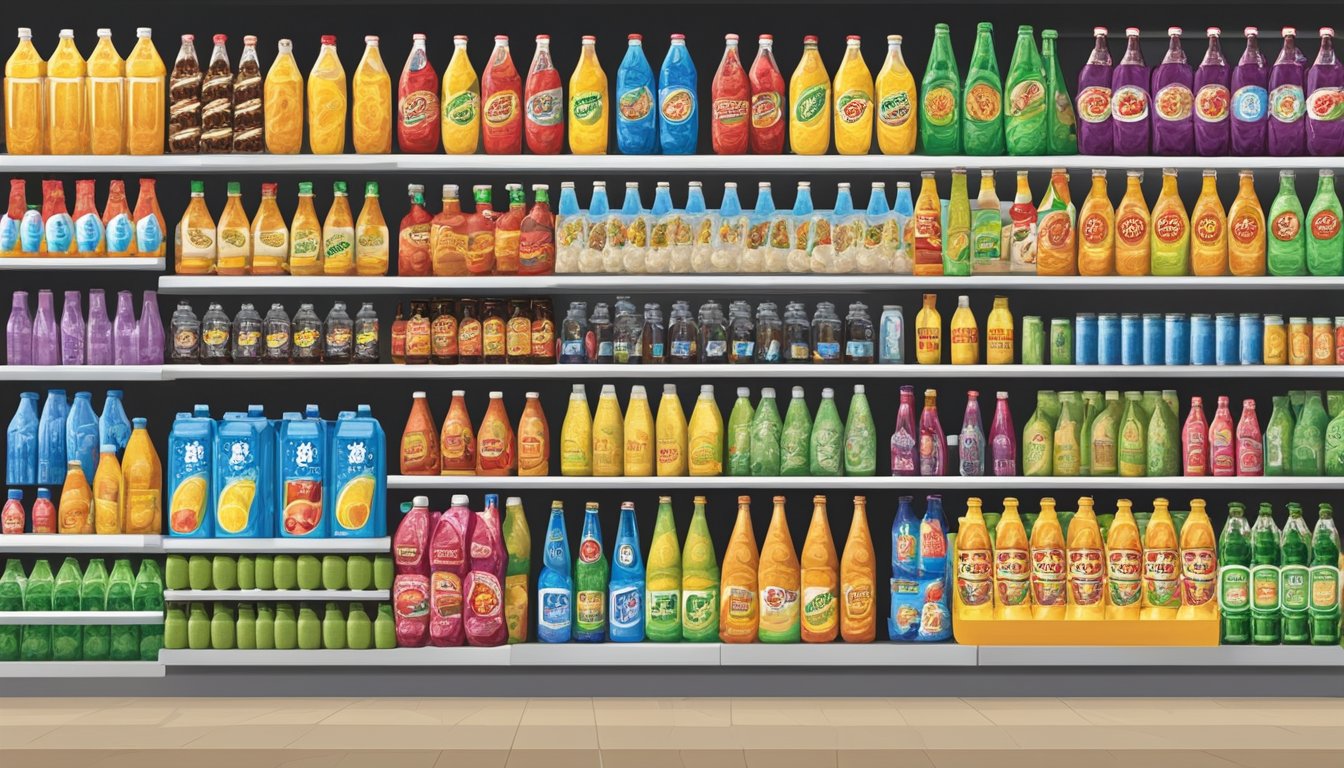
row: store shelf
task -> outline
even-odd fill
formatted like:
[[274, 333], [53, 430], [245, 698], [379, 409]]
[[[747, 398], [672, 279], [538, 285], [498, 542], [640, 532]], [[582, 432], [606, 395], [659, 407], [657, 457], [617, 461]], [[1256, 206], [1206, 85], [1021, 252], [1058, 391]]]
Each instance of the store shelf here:
[[170, 590], [164, 590], [164, 601], [169, 602], [211, 601], [232, 602], [258, 602], [355, 601], [382, 602], [390, 599], [390, 590], [263, 590], [259, 589], [241, 590]]
[[284, 554], [385, 553], [390, 551], [390, 537], [372, 538], [337, 538], [315, 539], [275, 538], [199, 538], [165, 537], [162, 546], [163, 551], [169, 553], [252, 553], [265, 554], [280, 553]]
[[593, 477], [499, 477], [390, 475], [388, 479], [388, 489], [412, 490], [510, 492], [528, 490], [648, 490], [652, 491], [691, 490], [881, 490], [935, 489], [949, 492], [960, 491], [1036, 489], [1050, 491], [1093, 491], [1106, 490], [1137, 491], [1143, 489], [1189, 492], [1217, 490], [1338, 490], [1344, 481], [1334, 477], [1005, 477], [918, 476], [912, 477], [871, 476], [867, 477]]
[[867, 644], [849, 644], [836, 642], [825, 644], [722, 644], [721, 649], [721, 666], [833, 667], [838, 666], [877, 667], [900, 666], [975, 666], [977, 662], [977, 647], [947, 643], [934, 643], [928, 644], [879, 642]]
[[[142, 271], [163, 272], [166, 262], [165, 258], [131, 257], [0, 257], [0, 270], [73, 270], [82, 272], [101, 271]], [[4, 156], [4, 164], [9, 172], [22, 173], [23, 162], [15, 163], [17, 156]], [[97, 161], [70, 168], [72, 172], [94, 172]], [[30, 160], [35, 158], [23, 158]]]
[[60, 678], [83, 679], [125, 678], [160, 678], [165, 676], [164, 665], [155, 661], [48, 661], [32, 662], [0, 662], [0, 679], [11, 678]]
[[367, 667], [508, 666], [510, 657], [511, 646], [488, 648], [460, 647], [448, 648], [410, 648], [347, 650], [160, 650], [159, 663], [169, 667], [250, 667], [255, 666], [278, 667]]
[[161, 624], [164, 620], [164, 614], [160, 611], [14, 611], [0, 613], [0, 625], [16, 626], [33, 625], [130, 625]]
[[162, 366], [154, 365], [68, 366], [25, 366], [7, 365], [0, 368], [0, 378], [9, 381], [34, 381], [41, 382], [84, 381], [100, 382], [121, 381], [157, 381], [162, 379]]
[[1250, 667], [1344, 667], [1344, 653], [1337, 645], [1327, 646], [1225, 646], [1203, 647], [1025, 646], [979, 646], [979, 666], [1010, 667], [1048, 666], [1052, 668], [1076, 666], [1081, 667], [1223, 667], [1231, 669]]
[[131, 553], [152, 554], [164, 551], [162, 544], [164, 537], [157, 535], [116, 534], [111, 535], [57, 534], [25, 534], [16, 535], [0, 535], [0, 552], [13, 553], [47, 553], [51, 552], [108, 554]]
[[720, 643], [643, 643], [575, 643], [563, 644], [529, 643], [510, 646], [511, 654], [510, 664], [514, 666], [668, 666], [720, 666]]

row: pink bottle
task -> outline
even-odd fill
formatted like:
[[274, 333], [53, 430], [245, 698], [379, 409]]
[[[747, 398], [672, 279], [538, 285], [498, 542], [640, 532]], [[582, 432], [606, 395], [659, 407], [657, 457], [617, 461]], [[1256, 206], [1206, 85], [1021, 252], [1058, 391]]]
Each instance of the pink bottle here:
[[137, 365], [140, 357], [138, 328], [134, 312], [132, 293], [128, 291], [120, 291], [118, 295], [117, 309], [113, 326], [113, 359], [115, 365]]
[[32, 339], [33, 357], [33, 364], [50, 366], [59, 365], [61, 361], [60, 350], [60, 330], [55, 316], [53, 293], [49, 290], [40, 290], [38, 296], [38, 307], [33, 323]]
[[1208, 471], [1208, 450], [1209, 428], [1205, 418], [1201, 396], [1193, 396], [1191, 400], [1190, 412], [1182, 432], [1182, 443], [1184, 472], [1184, 476], [1205, 476]]
[[468, 551], [471, 525], [474, 517], [467, 505], [467, 495], [457, 494], [452, 497], [452, 506], [439, 517], [429, 544], [429, 568], [430, 608], [429, 643], [438, 647], [461, 646], [465, 639], [463, 619], [463, 584], [469, 573]]
[[393, 542], [394, 565], [397, 574], [415, 574], [427, 576], [429, 571], [429, 560], [428, 556], [430, 521], [427, 496], [416, 496], [413, 500], [411, 509], [401, 521], [396, 530]]
[[108, 317], [103, 289], [91, 289], [89, 293], [90, 302], [88, 319], [86, 325], [86, 339], [85, 350], [87, 365], [112, 365], [114, 360], [112, 339], [113, 329], [112, 324]]
[[477, 513], [470, 534], [470, 570], [463, 590], [465, 602], [464, 619], [466, 640], [472, 646], [500, 646], [507, 641], [507, 628], [504, 613], [502, 584], [508, 555], [503, 544], [498, 494], [486, 494], [485, 509]]
[[27, 514], [22, 501], [23, 492], [19, 489], [9, 489], [8, 497], [0, 511], [0, 534], [7, 535], [24, 534]]
[[1247, 477], [1263, 476], [1263, 443], [1254, 400], [1248, 398], [1243, 401], [1243, 409], [1237, 428], [1237, 475]]
[[47, 534], [55, 534], [59, 531], [56, 522], [56, 510], [51, 498], [50, 489], [40, 486], [37, 490], [37, 497], [33, 504], [31, 511], [32, 519], [32, 532], [36, 534], [40, 533]]
[[401, 573], [394, 578], [392, 593], [395, 621], [395, 632], [398, 647], [424, 647], [427, 641], [429, 621], [429, 589], [427, 577], [421, 574]]
[[1228, 396], [1219, 396], [1216, 411], [1209, 428], [1209, 449], [1211, 474], [1216, 477], [1229, 477], [1236, 476], [1236, 446], [1234, 440], [1233, 421], [1230, 414]]
[[913, 413], [913, 386], [901, 386], [899, 400], [899, 407], [895, 425], [895, 429], [890, 442], [891, 476], [916, 476], [918, 472], [917, 459], [917, 434]]
[[990, 444], [992, 475], [997, 476], [1015, 476], [1017, 472], [1017, 443], [1016, 432], [1008, 405], [1008, 392], [998, 392], [996, 406], [990, 432]]
[[138, 324], [139, 364], [144, 365], [160, 365], [164, 363], [165, 347], [165, 335], [158, 308], [156, 291], [146, 290], [143, 295], [142, 309]]
[[60, 323], [62, 365], [83, 365], [85, 361], [85, 330], [80, 291], [66, 291], [64, 295], [64, 303]]
[[942, 476], [946, 474], [947, 460], [947, 448], [945, 435], [939, 420], [936, 405], [936, 389], [925, 389], [925, 405], [921, 413], [919, 429], [919, 467], [921, 476]]

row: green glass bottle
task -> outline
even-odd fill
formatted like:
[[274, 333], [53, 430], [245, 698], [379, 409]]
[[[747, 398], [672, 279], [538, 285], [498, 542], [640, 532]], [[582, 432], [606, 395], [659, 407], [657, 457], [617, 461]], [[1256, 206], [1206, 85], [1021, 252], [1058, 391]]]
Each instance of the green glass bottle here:
[[1007, 154], [1017, 156], [1033, 156], [1046, 154], [1047, 114], [1045, 76], [1041, 58], [1035, 42], [1033, 29], [1029, 24], [1018, 27], [1018, 35], [1005, 83], [1005, 121], [1004, 125]]
[[972, 271], [971, 248], [971, 216], [966, 169], [956, 168], [951, 171], [951, 185], [943, 243], [943, 272], [945, 276], [970, 276]]
[[1340, 553], [1339, 535], [1333, 521], [1333, 511], [1330, 504], [1320, 503], [1318, 514], [1318, 520], [1312, 534], [1312, 557], [1310, 573], [1310, 604], [1309, 608], [1311, 639], [1312, 645], [1335, 645], [1340, 643], [1341, 612], [1340, 607], [1340, 571], [1338, 566]]
[[848, 476], [871, 476], [876, 474], [877, 446], [876, 430], [863, 384], [859, 384], [854, 386], [854, 393], [849, 404], [844, 433], [844, 474]]
[[1180, 444], [1178, 435], [1179, 429], [1176, 416], [1165, 400], [1158, 398], [1154, 404], [1153, 413], [1149, 421], [1146, 437], [1146, 475], [1150, 477], [1172, 477], [1180, 474]]
[[944, 23], [935, 24], [935, 37], [923, 80], [920, 87], [919, 134], [924, 153], [930, 155], [956, 155], [962, 152], [959, 103], [961, 91], [960, 75], [950, 41], [950, 27]]
[[781, 436], [783, 425], [778, 409], [774, 387], [766, 387], [761, 390], [761, 397], [752, 419], [751, 426], [750, 472], [753, 477], [773, 477], [781, 474]]
[[531, 554], [531, 542], [530, 531], [520, 497], [506, 497], [505, 507], [506, 511], [502, 527], [503, 540], [508, 554], [504, 595], [505, 613], [509, 644], [526, 642], [529, 634]]
[[844, 446], [843, 427], [831, 388], [824, 388], [822, 394], [822, 400], [811, 429], [808, 454], [809, 462], [809, 474], [814, 477], [843, 476], [843, 460]]
[[1146, 418], [1141, 405], [1141, 393], [1128, 390], [1125, 394], [1125, 406], [1120, 423], [1117, 452], [1118, 462], [1118, 475], [1122, 477], [1144, 477], [1147, 469], [1147, 433]]
[[1324, 438], [1325, 462], [1325, 475], [1335, 477], [1344, 476], [1344, 411], [1340, 411], [1327, 425]]
[[751, 476], [751, 425], [754, 413], [749, 397], [749, 389], [745, 387], [738, 387], [737, 397], [727, 424], [727, 449], [726, 474], [730, 476]]
[[812, 428], [812, 416], [804, 396], [803, 387], [792, 387], [791, 400], [786, 412], [782, 426], [780, 440], [780, 476], [807, 476], [809, 472], [809, 459], [808, 455]]
[[1282, 643], [1287, 644], [1309, 644], [1310, 570], [1312, 536], [1305, 523], [1300, 505], [1290, 502], [1288, 520], [1283, 530], [1281, 542], [1282, 556], [1280, 571], [1280, 595], [1282, 618]]
[[1042, 33], [1042, 67], [1045, 75], [1047, 124], [1046, 150], [1049, 155], [1073, 155], [1078, 153], [1076, 118], [1072, 100], [1068, 92], [1057, 53], [1056, 46], [1058, 31], [1046, 28]]
[[705, 511], [707, 500], [703, 495], [694, 498], [694, 511], [682, 554], [682, 625], [683, 639], [688, 642], [717, 642], [719, 638], [719, 602], [720, 572], [707, 522]]
[[645, 635], [649, 642], [678, 642], [682, 639], [681, 606], [682, 573], [681, 562], [681, 549], [672, 508], [671, 496], [660, 496], [652, 539], [646, 564]]
[[1250, 573], [1251, 557], [1250, 526], [1245, 518], [1244, 505], [1233, 501], [1229, 504], [1228, 517], [1218, 542], [1220, 629], [1221, 644], [1240, 645], [1248, 644], [1251, 640], [1250, 599], [1251, 592]]
[[987, 21], [977, 24], [977, 35], [975, 45], [962, 92], [962, 142], [965, 155], [999, 156], [1004, 154], [1002, 95], [1003, 87], [993, 43], [993, 25]]
[[1272, 411], [1264, 432], [1264, 476], [1286, 476], [1290, 474], [1292, 453], [1292, 442], [1295, 425], [1292, 410], [1287, 396], [1273, 396], [1272, 401]]
[[[102, 558], [92, 558], [86, 565], [81, 586], [79, 611], [106, 611], [107, 572]], [[86, 661], [97, 660], [107, 660], [110, 656], [110, 625], [87, 625], [83, 629], [81, 658]]]
[[1038, 392], [1036, 409], [1024, 426], [1022, 441], [1022, 459], [1023, 475], [1030, 477], [1045, 477], [1054, 475], [1053, 463], [1054, 453], [1054, 427], [1047, 414], [1047, 392]]
[[606, 608], [609, 579], [609, 562], [603, 547], [598, 516], [598, 503], [589, 501], [585, 507], [585, 514], [580, 544], [574, 566], [575, 611], [574, 640], [580, 642], [601, 642], [605, 640], [607, 627]]
[[1305, 404], [1292, 432], [1291, 475], [1314, 477], [1324, 475], [1325, 459], [1324, 441], [1329, 420], [1324, 408], [1320, 391], [1307, 392]]
[[[79, 611], [82, 580], [82, 574], [77, 561], [72, 557], [66, 557], [55, 576], [52, 594], [52, 611]], [[82, 642], [82, 627], [77, 625], [53, 625], [51, 629], [51, 638], [52, 658], [57, 661], [75, 661], [80, 659]], [[129, 610], [129, 605], [118, 610]]]
[[1266, 240], [1267, 270], [1271, 276], [1306, 276], [1306, 239], [1302, 224], [1304, 215], [1302, 206], [1295, 191], [1295, 175], [1293, 170], [1281, 170], [1279, 190], [1271, 205], [1267, 219], [1268, 236]]
[[1281, 562], [1280, 533], [1273, 519], [1272, 506], [1268, 503], [1261, 503], [1252, 530], [1251, 600], [1252, 643], [1258, 645], [1276, 645], [1280, 642], [1281, 626], [1280, 581], [1279, 567]]
[[1306, 264], [1309, 274], [1317, 276], [1338, 276], [1344, 273], [1344, 235], [1341, 231], [1341, 220], [1344, 215], [1335, 187], [1333, 169], [1321, 169], [1319, 174], [1317, 191], [1306, 217], [1308, 228], [1306, 234]]

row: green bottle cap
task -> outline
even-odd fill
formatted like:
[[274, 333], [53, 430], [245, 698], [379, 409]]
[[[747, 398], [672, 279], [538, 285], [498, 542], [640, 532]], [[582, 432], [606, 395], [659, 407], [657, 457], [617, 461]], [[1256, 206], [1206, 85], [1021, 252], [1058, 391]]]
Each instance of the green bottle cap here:
[[336, 196], [345, 196], [347, 193], [347, 186], [345, 181], [337, 181], [333, 183], [333, 191]]
[[532, 188], [534, 195], [534, 200], [537, 202], [549, 202], [549, 187], [545, 184], [534, 184]]
[[194, 195], [204, 195], [204, 182], [201, 180], [193, 180], [190, 184], [190, 192]]
[[300, 196], [311, 196], [313, 193], [313, 187], [312, 182], [305, 181], [299, 183], [298, 187]]
[[365, 183], [365, 197], [378, 197], [379, 195], [378, 183], [376, 182], [370, 181]]
[[473, 187], [473, 198], [475, 202], [480, 203], [490, 204], [492, 188], [488, 185], [477, 185]]
[[239, 182], [227, 182], [227, 195], [232, 197], [241, 195], [241, 186]]

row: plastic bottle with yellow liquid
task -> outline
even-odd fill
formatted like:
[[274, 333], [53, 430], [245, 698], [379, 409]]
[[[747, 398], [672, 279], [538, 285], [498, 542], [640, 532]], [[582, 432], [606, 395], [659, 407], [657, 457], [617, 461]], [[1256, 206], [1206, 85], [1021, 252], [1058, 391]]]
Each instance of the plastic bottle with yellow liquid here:
[[803, 642], [825, 643], [833, 641], [837, 636], [839, 628], [839, 563], [826, 514], [826, 497], [818, 495], [813, 498], [813, 513], [800, 555], [801, 613], [801, 638]]
[[1228, 244], [1226, 215], [1217, 191], [1217, 171], [1209, 169], [1204, 171], [1201, 192], [1191, 212], [1190, 268], [1195, 276], [1225, 276], [1228, 269]]
[[927, 293], [923, 295], [923, 306], [917, 314], [915, 323], [916, 357], [918, 363], [924, 365], [934, 365], [941, 364], [942, 338], [941, 316], [936, 307], [937, 294]]
[[88, 73], [90, 150], [94, 155], [110, 155], [123, 154], [126, 150], [126, 72], [125, 63], [112, 44], [110, 29], [101, 28], [96, 31], [99, 39], [87, 62]]
[[721, 574], [719, 620], [719, 640], [725, 643], [756, 643], [760, 624], [759, 579], [760, 558], [751, 521], [750, 496], [738, 496], [738, 512], [722, 563]]
[[45, 105], [47, 152], [54, 155], [87, 154], [89, 150], [87, 79], [87, 64], [75, 45], [73, 29], [61, 29], [59, 35], [59, 43], [46, 65], [46, 101]]
[[1116, 274], [1124, 276], [1145, 276], [1151, 273], [1151, 215], [1141, 187], [1143, 172], [1138, 170], [1131, 170], [1127, 172], [1125, 193], [1115, 211], [1114, 263]]
[[594, 476], [605, 477], [621, 476], [623, 468], [624, 441], [622, 416], [614, 385], [606, 384], [601, 387], [598, 404], [592, 421], [592, 464]]
[[1134, 620], [1139, 618], [1142, 592], [1143, 552], [1137, 523], [1132, 512], [1132, 502], [1127, 499], [1118, 499], [1117, 511], [1107, 533], [1106, 544], [1106, 582], [1105, 619], [1110, 620]]
[[944, 272], [942, 215], [942, 204], [938, 194], [935, 176], [932, 171], [923, 171], [921, 175], [921, 188], [915, 203], [912, 234], [914, 257], [913, 272], [914, 276], [942, 276]]
[[607, 77], [600, 64], [595, 50], [596, 40], [594, 36], [584, 35], [579, 60], [569, 82], [568, 140], [571, 153], [577, 155], [593, 155], [606, 154], [610, 117], [607, 113], [608, 85]]
[[365, 183], [365, 194], [363, 206], [355, 225], [354, 256], [356, 274], [362, 276], [382, 276], [387, 274], [389, 265], [390, 233], [379, 204], [379, 190], [377, 182], [370, 181]]
[[342, 154], [345, 150], [346, 122], [348, 95], [347, 78], [336, 49], [336, 36], [324, 34], [321, 38], [321, 48], [307, 81], [307, 108], [309, 143], [310, 152], [314, 154]]
[[303, 275], [307, 276], [323, 274], [323, 235], [321, 221], [318, 217], [313, 202], [312, 182], [300, 182], [298, 186], [298, 200], [295, 213], [291, 221], [289, 242], [290, 246], [289, 263], [291, 274], [297, 276]]
[[442, 109], [441, 132], [444, 149], [446, 154], [474, 154], [477, 150], [480, 138], [480, 85], [478, 76], [469, 59], [467, 52], [468, 37], [464, 35], [458, 35], [453, 38], [454, 52], [442, 78]]
[[654, 531], [646, 560], [645, 587], [645, 637], [648, 642], [680, 642], [682, 638], [681, 609], [682, 570], [681, 565], [681, 548], [673, 515], [671, 496], [660, 496]]
[[771, 520], [760, 553], [760, 564], [758, 575], [760, 602], [759, 641], [765, 643], [795, 643], [800, 640], [801, 632], [800, 610], [801, 578], [800, 565], [789, 530], [785, 512], [785, 496], [774, 496]]
[[68, 461], [66, 474], [58, 503], [57, 514], [57, 532], [61, 534], [94, 534], [93, 522], [94, 514], [91, 490], [87, 479], [78, 460]]
[[1050, 276], [1071, 276], [1077, 274], [1076, 233], [1076, 210], [1070, 198], [1067, 173], [1065, 169], [1057, 168], [1052, 170], [1051, 181], [1038, 209], [1037, 275]]
[[[979, 331], [977, 322], [969, 306], [969, 297], [961, 294], [958, 298], [958, 307], [950, 322], [950, 355], [952, 365], [979, 365]], [[919, 326], [917, 319], [917, 334]]]
[[648, 402], [644, 385], [634, 385], [631, 389], [630, 397], [625, 411], [623, 427], [624, 446], [623, 451], [623, 474], [627, 477], [650, 477], [655, 475], [656, 454], [655, 437], [656, 433], [653, 415]]
[[1047, 497], [1041, 500], [1040, 514], [1033, 526], [1030, 541], [1032, 610], [1032, 619], [1061, 619], [1065, 617], [1067, 597], [1065, 542], [1055, 507], [1055, 499]]
[[952, 178], [944, 242], [943, 261], [943, 274], [949, 276], [970, 276], [972, 272], [971, 241], [971, 215], [967, 184], [966, 169], [954, 168], [951, 173]]
[[132, 534], [160, 534], [162, 526], [162, 464], [147, 431], [147, 419], [135, 417], [132, 421], [132, 432], [120, 462], [125, 491], [123, 505], [124, 511], [124, 532]]
[[1115, 211], [1109, 199], [1106, 169], [1092, 170], [1092, 186], [1079, 212], [1078, 221], [1078, 271], [1081, 276], [1107, 276], [1115, 273]]
[[1015, 331], [1014, 318], [1008, 304], [1008, 296], [995, 296], [992, 308], [987, 319], [986, 328], [986, 362], [991, 365], [1011, 365], [1015, 359]]
[[334, 276], [347, 276], [355, 274], [354, 244], [355, 236], [355, 223], [348, 199], [346, 181], [335, 181], [333, 185], [333, 200], [322, 226], [322, 248], [323, 274]]
[[217, 252], [217, 228], [204, 199], [204, 181], [194, 180], [190, 184], [190, 197], [187, 209], [178, 225], [179, 241], [174, 253], [175, 273], [182, 275], [200, 275], [209, 274], [214, 271]]
[[1004, 499], [1004, 508], [995, 532], [993, 568], [994, 596], [993, 619], [998, 620], [1032, 620], [1032, 569], [1029, 542], [1019, 512], [1017, 498], [1009, 497]]
[[1229, 272], [1235, 276], [1263, 276], [1266, 271], [1266, 234], [1265, 217], [1254, 187], [1254, 172], [1247, 170], [1239, 172], [1239, 190], [1229, 208], [1227, 216], [1227, 227], [1229, 235], [1227, 242]]
[[[45, 129], [45, 85], [46, 63], [33, 45], [31, 28], [21, 27], [18, 31], [18, 44], [5, 65], [4, 82], [4, 105], [6, 150], [10, 155], [36, 155], [46, 152]], [[155, 107], [162, 113], [163, 101], [161, 97]]]
[[560, 436], [560, 467], [562, 476], [592, 476], [594, 467], [593, 456], [593, 418], [589, 407], [584, 384], [574, 384], [568, 408], [562, 424]]
[[688, 467], [687, 448], [688, 424], [675, 385], [670, 383], [664, 385], [663, 394], [658, 407], [655, 432], [656, 473], [660, 477], [686, 476]]
[[871, 643], [876, 637], [876, 596], [877, 592], [875, 555], [866, 512], [866, 496], [855, 496], [851, 524], [840, 561], [840, 635], [845, 642], [856, 643]]
[[834, 137], [837, 153], [844, 155], [865, 155], [870, 152], [873, 134], [874, 80], [862, 56], [860, 35], [851, 35], [846, 38], [846, 49], [835, 75], [833, 87], [834, 105]]
[[917, 88], [913, 74], [904, 61], [902, 53], [903, 36], [899, 35], [887, 35], [888, 50], [886, 59], [875, 80], [876, 102], [876, 132], [880, 152], [889, 155], [905, 155], [913, 153], [916, 145], [918, 120], [916, 120]]
[[264, 134], [267, 151], [272, 154], [295, 154], [301, 151], [304, 119], [304, 78], [293, 56], [291, 39], [280, 39], [277, 55], [266, 75], [263, 88], [263, 106]]
[[789, 103], [791, 107], [791, 118], [788, 125], [790, 150], [795, 154], [806, 155], [821, 155], [827, 152], [830, 144], [831, 120], [831, 81], [819, 54], [817, 37], [810, 35], [804, 37], [802, 57], [790, 78], [789, 91]]
[[1175, 618], [1183, 620], [1217, 620], [1219, 615], [1217, 596], [1218, 571], [1216, 538], [1207, 512], [1205, 499], [1192, 499], [1189, 514], [1181, 527], [1180, 535], [1181, 589], [1181, 605]]
[[365, 36], [366, 49], [351, 78], [352, 114], [352, 139], [355, 152], [359, 154], [385, 154], [391, 152], [392, 121], [392, 86], [390, 76], [380, 55], [378, 36]]
[[221, 275], [243, 275], [249, 272], [252, 254], [250, 222], [241, 202], [241, 186], [239, 182], [228, 182], [226, 204], [220, 216], [217, 227], [217, 252], [214, 272]]
[[102, 535], [123, 533], [124, 525], [124, 503], [125, 489], [121, 468], [116, 453], [118, 447], [114, 444], [102, 444], [100, 448], [100, 455], [92, 487], [94, 533]]
[[152, 41], [152, 30], [146, 26], [136, 30], [137, 42], [125, 62], [125, 151], [132, 155], [156, 155], [164, 153], [166, 122], [164, 107], [166, 68]]
[[1169, 511], [1169, 501], [1164, 498], [1157, 498], [1143, 537], [1142, 597], [1139, 618], [1143, 620], [1166, 620], [1176, 618], [1181, 604], [1180, 582], [1181, 560], [1174, 523]]
[[1177, 174], [1175, 169], [1163, 169], [1163, 180], [1162, 189], [1152, 209], [1151, 272], [1153, 276], [1182, 276], [1190, 274], [1190, 221], [1177, 187]]
[[967, 500], [967, 514], [960, 520], [954, 543], [954, 587], [957, 598], [954, 605], [955, 621], [972, 620], [986, 620], [994, 618], [994, 593], [993, 574], [995, 561], [987, 527], [983, 515], [981, 498], [972, 497]]
[[1106, 558], [1092, 497], [1080, 497], [1078, 507], [1068, 526], [1067, 539], [1067, 569], [1068, 591], [1065, 618], [1071, 620], [1101, 620], [1105, 618], [1105, 582]]
[[687, 428], [688, 452], [688, 473], [692, 476], [717, 476], [723, 473], [724, 425], [723, 419], [715, 401], [713, 385], [703, 384]]

